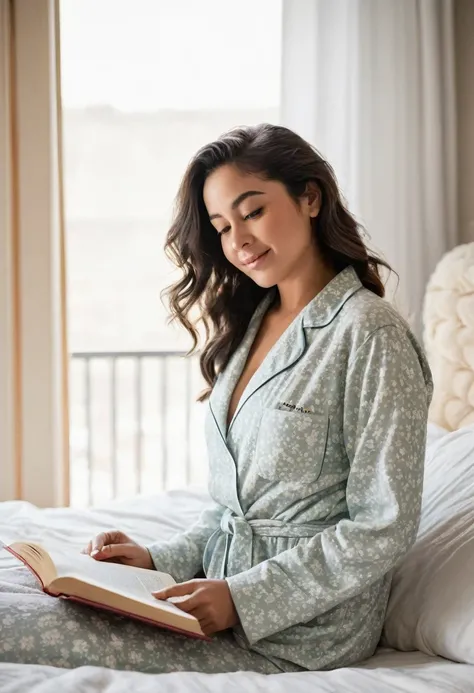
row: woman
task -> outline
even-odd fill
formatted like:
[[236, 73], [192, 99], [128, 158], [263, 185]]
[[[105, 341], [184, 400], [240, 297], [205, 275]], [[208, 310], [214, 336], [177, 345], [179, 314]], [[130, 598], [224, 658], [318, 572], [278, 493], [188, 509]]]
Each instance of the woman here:
[[[47, 611], [59, 632], [67, 633], [68, 621], [76, 628], [72, 639], [87, 645], [55, 657], [50, 647], [48, 663], [70, 666], [89, 663], [159, 672], [182, 670], [217, 672], [244, 669], [265, 673], [333, 668], [352, 664], [373, 654], [381, 633], [393, 567], [413, 544], [419, 523], [427, 415], [433, 385], [426, 360], [409, 327], [385, 300], [380, 268], [387, 265], [367, 250], [357, 224], [342, 202], [332, 169], [308, 143], [284, 127], [265, 125], [235, 129], [200, 150], [190, 163], [179, 192], [175, 219], [165, 245], [184, 275], [169, 291], [172, 312], [196, 340], [197, 332], [188, 315], [197, 304], [211, 334], [201, 354], [201, 370], [210, 387], [200, 398], [209, 398], [206, 426], [210, 471], [209, 489], [213, 502], [194, 526], [171, 540], [142, 547], [120, 532], [101, 533], [84, 549], [97, 560], [110, 559], [170, 573], [180, 584], [155, 594], [156, 598], [182, 597], [178, 607], [195, 615], [213, 642], [196, 641], [73, 605], [48, 600]], [[18, 640], [20, 610], [10, 636]], [[114, 648], [99, 638], [102, 631], [114, 639]]]

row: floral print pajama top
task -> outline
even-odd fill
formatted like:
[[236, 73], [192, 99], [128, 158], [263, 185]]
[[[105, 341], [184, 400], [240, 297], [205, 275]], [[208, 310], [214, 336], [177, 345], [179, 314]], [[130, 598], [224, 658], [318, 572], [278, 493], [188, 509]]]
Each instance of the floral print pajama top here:
[[229, 402], [263, 317], [278, 289], [271, 288], [254, 312], [243, 339], [217, 380], [207, 405], [206, 432], [209, 460], [209, 491], [213, 502], [196, 524], [174, 538], [148, 547], [157, 568], [173, 575], [177, 581], [187, 581], [203, 570], [208, 578], [226, 578], [240, 621], [233, 634], [240, 647], [262, 654], [283, 669], [293, 670], [295, 666], [313, 670], [345, 666], [372, 655], [380, 638], [394, 566], [415, 541], [420, 515], [428, 408], [432, 394], [432, 379], [425, 356], [409, 327], [390, 304], [364, 288], [351, 265], [342, 271], [303, 309], [271, 349], [245, 389], [228, 429], [226, 423]]

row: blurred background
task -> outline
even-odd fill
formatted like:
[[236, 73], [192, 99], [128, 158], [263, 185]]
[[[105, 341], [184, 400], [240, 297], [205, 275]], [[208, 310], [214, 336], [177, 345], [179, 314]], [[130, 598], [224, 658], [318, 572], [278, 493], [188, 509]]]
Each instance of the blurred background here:
[[0, 157], [0, 205], [3, 214], [0, 227], [0, 491], [2, 499], [23, 498], [41, 505], [86, 504], [207, 482], [207, 460], [203, 428], [206, 405], [194, 401], [203, 386], [197, 356], [184, 357], [192, 342], [183, 330], [167, 323], [167, 307], [159, 293], [178, 277], [162, 251], [175, 196], [186, 165], [197, 149], [233, 126], [265, 122], [285, 124], [310, 141], [333, 166], [349, 206], [370, 235], [370, 243], [398, 272], [401, 282], [389, 284], [389, 295], [422, 340], [421, 306], [427, 282], [442, 255], [459, 243], [474, 241], [474, 4], [471, 0], [240, 0], [236, 3], [207, 0], [0, 0]]
[[[216, 0], [167, 2], [118, 0], [61, 1], [62, 91], [66, 230], [68, 250], [69, 347], [71, 351], [71, 501], [81, 503], [104, 494], [129, 492], [131, 488], [170, 488], [185, 483], [206, 483], [207, 461], [203, 431], [204, 405], [193, 401], [205, 384], [200, 378], [197, 354], [186, 361], [179, 354], [193, 346], [185, 330], [167, 325], [167, 306], [159, 298], [160, 291], [178, 277], [163, 252], [164, 238], [170, 225], [173, 201], [188, 162], [198, 148], [236, 124], [280, 121], [282, 0], [245, 0], [237, 7]], [[111, 425], [115, 412], [117, 437], [114, 455]], [[111, 368], [115, 368], [116, 395], [111, 398]], [[91, 357], [89, 352], [101, 352], [102, 357]]]

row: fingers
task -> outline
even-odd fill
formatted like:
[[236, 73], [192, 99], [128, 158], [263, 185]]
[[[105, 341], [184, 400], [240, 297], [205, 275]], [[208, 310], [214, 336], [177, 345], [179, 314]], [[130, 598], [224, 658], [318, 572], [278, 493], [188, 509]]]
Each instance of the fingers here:
[[128, 537], [118, 530], [111, 530], [106, 532], [102, 532], [96, 535], [93, 539], [89, 541], [86, 547], [82, 549], [81, 553], [90, 555], [94, 557], [108, 545], [126, 543], [130, 541]]
[[203, 603], [202, 600], [203, 596], [202, 591], [199, 590], [192, 594], [192, 595], [181, 598], [176, 602], [174, 602], [175, 606], [184, 611], [188, 613], [191, 613], [197, 609]]
[[205, 635], [209, 636], [215, 633], [216, 631], [215, 625], [214, 625], [213, 621], [209, 620], [202, 620], [204, 621], [200, 621], [200, 625], [201, 629]]
[[85, 554], [90, 555], [90, 554], [92, 550], [92, 541], [89, 541], [88, 545], [83, 549], [81, 551], [82, 554]]
[[102, 532], [97, 535], [92, 541], [92, 549], [90, 555], [94, 556], [101, 551], [104, 546], [108, 543], [108, 532]]
[[199, 622], [201, 629], [206, 635], [210, 635], [216, 631], [215, 616], [206, 600], [203, 601], [203, 590], [199, 590], [189, 597], [177, 597], [183, 601], [173, 602], [177, 607], [195, 617]]
[[202, 604], [190, 612], [199, 622], [201, 629], [204, 633], [204, 634], [209, 636], [217, 631], [215, 620], [212, 614], [209, 613], [209, 610], [207, 605]]
[[200, 604], [191, 611], [186, 613], [189, 613], [196, 618], [197, 618], [201, 625], [205, 623], [212, 623], [212, 617], [209, 613], [209, 611], [206, 605]]
[[151, 594], [156, 598], [165, 600], [169, 599], [181, 610], [191, 614], [199, 621], [201, 629], [208, 637], [217, 631], [216, 625], [215, 614], [203, 584], [207, 580], [195, 579], [183, 583], [179, 583]]
[[178, 583], [158, 591], [152, 593], [153, 596], [158, 599], [167, 599], [170, 597], [176, 597], [189, 595], [196, 591], [199, 588], [201, 580], [191, 580], [182, 583]]
[[105, 560], [113, 558], [124, 557], [128, 555], [127, 548], [128, 548], [126, 544], [107, 544], [100, 549], [96, 549], [92, 551], [90, 555], [97, 560]]
[[199, 616], [203, 616], [208, 606], [204, 590], [200, 580], [192, 580], [187, 582], [178, 584], [151, 594], [156, 598], [165, 600], [168, 599], [181, 610], [196, 616], [199, 621]]
[[91, 550], [87, 552], [94, 557], [98, 552], [102, 551], [104, 547], [110, 544], [119, 544], [128, 541], [128, 537], [127, 537], [121, 532], [117, 530], [112, 530], [100, 533], [89, 542], [89, 545], [91, 545]]

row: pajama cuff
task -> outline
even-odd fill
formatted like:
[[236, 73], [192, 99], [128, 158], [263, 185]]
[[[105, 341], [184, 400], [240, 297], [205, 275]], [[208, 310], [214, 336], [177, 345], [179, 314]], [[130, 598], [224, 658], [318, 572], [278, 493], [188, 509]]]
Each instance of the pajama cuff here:
[[253, 582], [249, 580], [248, 571], [224, 578], [228, 585], [235, 608], [239, 617], [240, 624], [250, 646], [270, 634], [266, 628], [263, 628], [264, 624], [259, 628], [252, 607], [253, 600], [258, 596], [255, 593], [258, 588]]
[[201, 565], [196, 566], [194, 561], [187, 555], [186, 546], [183, 547], [178, 537], [167, 541], [158, 542], [144, 546], [151, 556], [154, 566], [157, 571], [171, 575], [177, 583], [184, 582], [193, 578], [200, 571]]

